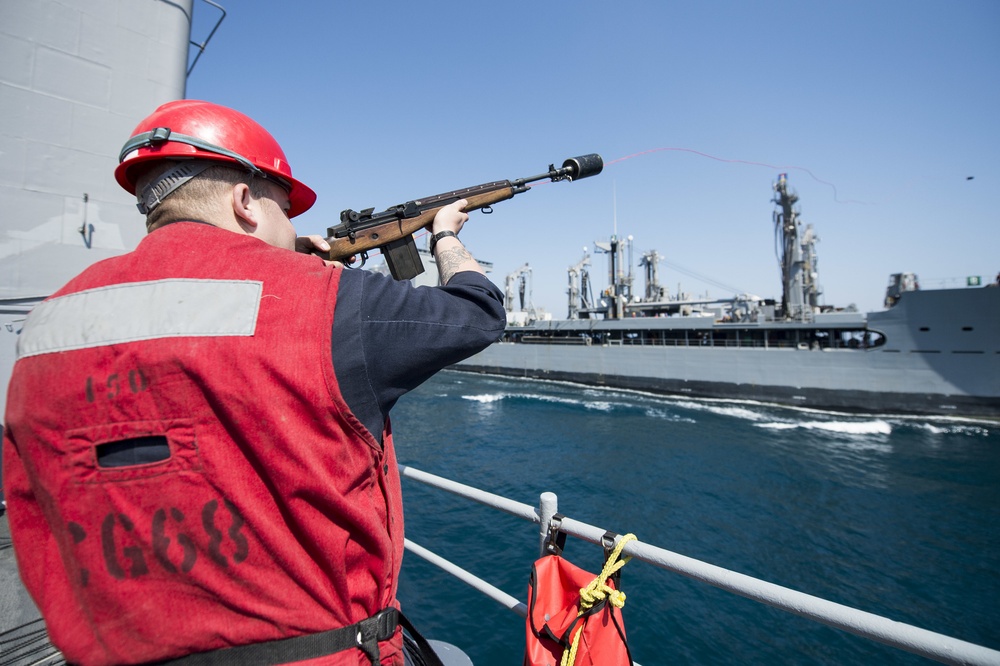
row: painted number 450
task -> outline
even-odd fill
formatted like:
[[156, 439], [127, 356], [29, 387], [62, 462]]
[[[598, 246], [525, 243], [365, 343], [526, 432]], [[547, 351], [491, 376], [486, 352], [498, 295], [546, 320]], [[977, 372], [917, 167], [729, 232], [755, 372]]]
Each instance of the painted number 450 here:
[[93, 403], [98, 399], [103, 398], [109, 400], [114, 400], [127, 391], [134, 395], [148, 390], [149, 382], [144, 373], [139, 369], [132, 369], [125, 373], [115, 373], [110, 375], [105, 379], [90, 377], [86, 379], [85, 394], [88, 402]]

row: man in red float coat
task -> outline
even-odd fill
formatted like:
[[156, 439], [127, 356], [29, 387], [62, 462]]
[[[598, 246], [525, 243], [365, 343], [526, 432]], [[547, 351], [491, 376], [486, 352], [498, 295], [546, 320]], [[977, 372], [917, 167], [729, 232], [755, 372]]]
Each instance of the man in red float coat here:
[[23, 580], [44, 615], [51, 638], [73, 664], [114, 664], [224, 656], [232, 663], [403, 664], [402, 638], [396, 623], [396, 585], [403, 549], [402, 499], [387, 412], [399, 397], [442, 368], [493, 343], [504, 328], [501, 295], [456, 237], [467, 218], [458, 202], [441, 210], [432, 224], [442, 288], [416, 288], [367, 271], [352, 271], [303, 252], [324, 246], [322, 238], [297, 239], [289, 219], [311, 207], [316, 195], [293, 177], [278, 143], [254, 121], [230, 109], [205, 102], [183, 101], [166, 104], [141, 123], [125, 148], [115, 177], [137, 197], [151, 231], [134, 252], [93, 265], [32, 312], [20, 336], [5, 418], [3, 465], [11, 532]]

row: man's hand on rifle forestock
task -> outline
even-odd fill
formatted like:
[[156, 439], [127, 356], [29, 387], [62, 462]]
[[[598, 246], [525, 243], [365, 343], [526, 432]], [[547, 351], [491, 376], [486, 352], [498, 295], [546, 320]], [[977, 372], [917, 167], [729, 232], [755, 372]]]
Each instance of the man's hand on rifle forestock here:
[[468, 201], [463, 199], [443, 207], [436, 213], [431, 225], [431, 234], [436, 234], [447, 231], [453, 232], [456, 236], [446, 236], [439, 239], [434, 246], [434, 253], [440, 277], [441, 284], [447, 284], [456, 273], [464, 271], [472, 271], [485, 274], [483, 270], [457, 237], [469, 217], [462, 209], [468, 205]]

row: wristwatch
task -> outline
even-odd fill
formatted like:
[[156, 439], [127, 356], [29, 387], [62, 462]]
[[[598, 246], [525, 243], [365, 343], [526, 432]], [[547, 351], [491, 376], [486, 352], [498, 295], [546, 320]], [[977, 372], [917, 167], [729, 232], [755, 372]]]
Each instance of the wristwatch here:
[[443, 238], [448, 237], [456, 237], [457, 239], [457, 235], [454, 231], [446, 230], [433, 235], [430, 240], [429, 247], [430, 251], [433, 253], [435, 247], [438, 241]]

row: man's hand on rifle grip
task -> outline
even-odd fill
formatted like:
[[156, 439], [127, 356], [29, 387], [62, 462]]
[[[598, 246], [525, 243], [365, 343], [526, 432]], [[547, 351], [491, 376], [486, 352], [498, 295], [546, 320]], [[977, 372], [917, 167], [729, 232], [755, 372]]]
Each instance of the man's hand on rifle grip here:
[[[321, 257], [325, 257], [330, 250], [330, 246], [323, 236], [317, 234], [301, 237], [297, 237], [294, 249], [298, 252], [308, 254], [314, 254]], [[330, 261], [324, 258], [324, 263], [331, 266], [344, 267], [344, 263], [337, 261]]]

